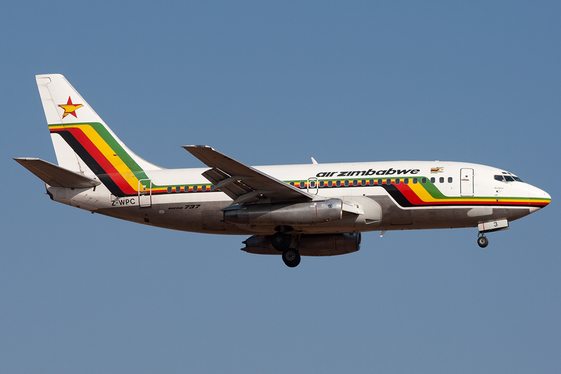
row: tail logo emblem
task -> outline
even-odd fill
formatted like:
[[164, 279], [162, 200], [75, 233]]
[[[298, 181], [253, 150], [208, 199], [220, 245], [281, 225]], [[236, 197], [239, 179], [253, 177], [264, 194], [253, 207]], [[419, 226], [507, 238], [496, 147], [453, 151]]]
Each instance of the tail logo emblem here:
[[58, 105], [58, 106], [65, 110], [62, 116], [63, 119], [70, 114], [77, 118], [75, 111], [84, 106], [81, 104], [76, 104], [72, 103], [71, 97], [69, 96], [67, 103], [68, 104]]

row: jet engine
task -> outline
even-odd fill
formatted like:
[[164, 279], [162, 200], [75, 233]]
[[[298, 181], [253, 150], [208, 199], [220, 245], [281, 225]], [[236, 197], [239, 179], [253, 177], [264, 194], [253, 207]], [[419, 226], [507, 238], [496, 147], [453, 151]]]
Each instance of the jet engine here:
[[289, 204], [285, 203], [281, 204], [260, 204], [231, 207], [224, 211], [224, 222], [234, 224], [269, 225], [285, 225], [308, 224], [315, 224], [338, 220], [342, 219], [343, 203], [341, 199], [332, 198], [328, 200]]
[[[343, 234], [323, 234], [303, 235], [295, 236], [293, 242], [300, 255], [305, 256], [327, 256], [340, 255], [355, 252], [360, 249], [361, 237], [361, 233], [345, 233]], [[271, 243], [271, 236], [266, 236], [261, 235], [257, 236], [253, 236], [242, 242], [247, 246], [241, 250], [255, 254], [281, 254], [281, 252], [275, 249]]]

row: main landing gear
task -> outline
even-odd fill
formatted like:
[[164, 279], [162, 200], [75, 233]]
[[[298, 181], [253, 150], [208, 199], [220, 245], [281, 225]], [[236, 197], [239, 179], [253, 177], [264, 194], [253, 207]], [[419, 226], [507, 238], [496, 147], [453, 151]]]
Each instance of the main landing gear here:
[[295, 267], [300, 263], [301, 257], [297, 249], [290, 248], [282, 252], [282, 258], [285, 264], [289, 267]]
[[276, 250], [282, 252], [282, 258], [284, 262], [287, 266], [292, 268], [298, 266], [301, 260], [301, 257], [298, 250], [295, 248], [291, 248], [292, 240], [293, 239], [292, 235], [284, 233], [291, 230], [285, 230], [277, 232], [271, 237], [271, 243]]

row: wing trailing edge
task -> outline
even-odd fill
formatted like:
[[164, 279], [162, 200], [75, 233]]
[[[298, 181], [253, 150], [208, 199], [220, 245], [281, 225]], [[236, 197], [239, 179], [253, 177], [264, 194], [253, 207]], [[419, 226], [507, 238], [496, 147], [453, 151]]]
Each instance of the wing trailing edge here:
[[201, 174], [207, 179], [234, 200], [235, 205], [262, 199], [269, 199], [272, 201], [306, 201], [313, 200], [313, 196], [302, 190], [275, 178], [252, 167], [244, 164], [208, 146], [202, 145], [188, 145], [182, 147], [212, 169]]

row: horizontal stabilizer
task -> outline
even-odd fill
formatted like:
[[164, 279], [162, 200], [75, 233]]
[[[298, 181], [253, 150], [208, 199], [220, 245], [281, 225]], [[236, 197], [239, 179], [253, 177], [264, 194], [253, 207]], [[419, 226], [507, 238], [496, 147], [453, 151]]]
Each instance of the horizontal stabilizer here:
[[102, 184], [98, 181], [90, 178], [66, 169], [46, 161], [36, 158], [13, 158], [16, 161], [26, 168], [43, 181], [51, 186], [57, 187], [74, 188], [90, 188]]

